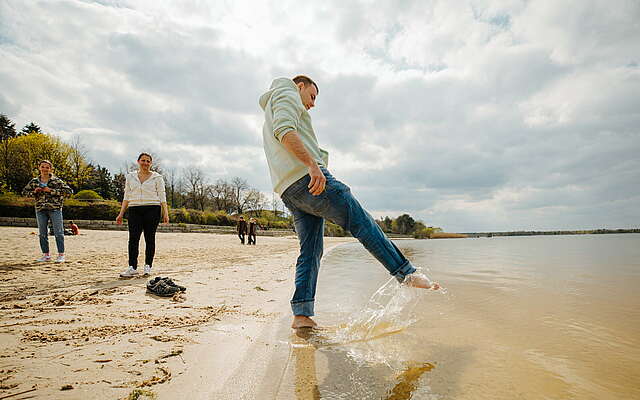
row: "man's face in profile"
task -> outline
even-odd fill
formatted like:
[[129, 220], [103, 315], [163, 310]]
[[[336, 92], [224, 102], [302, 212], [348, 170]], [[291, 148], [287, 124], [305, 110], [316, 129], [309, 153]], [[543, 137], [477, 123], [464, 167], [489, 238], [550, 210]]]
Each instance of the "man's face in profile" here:
[[315, 101], [318, 94], [317, 90], [314, 84], [310, 84], [305, 86], [303, 82], [298, 85], [301, 100], [306, 109], [309, 110], [315, 106]]

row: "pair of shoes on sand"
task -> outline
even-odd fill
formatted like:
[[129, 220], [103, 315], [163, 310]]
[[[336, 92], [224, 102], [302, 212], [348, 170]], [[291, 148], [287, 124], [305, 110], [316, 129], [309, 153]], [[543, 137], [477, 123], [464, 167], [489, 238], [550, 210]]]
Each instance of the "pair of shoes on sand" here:
[[[42, 257], [39, 258], [35, 261], [40, 262], [47, 262], [51, 261], [52, 257], [48, 254], [43, 254]], [[65, 258], [64, 254], [59, 254], [56, 259], [55, 262], [60, 263], [65, 262]]]
[[171, 297], [175, 294], [179, 292], [186, 292], [186, 287], [176, 284], [171, 278], [165, 277], [156, 277], [147, 282], [147, 291], [158, 296], [165, 297]]

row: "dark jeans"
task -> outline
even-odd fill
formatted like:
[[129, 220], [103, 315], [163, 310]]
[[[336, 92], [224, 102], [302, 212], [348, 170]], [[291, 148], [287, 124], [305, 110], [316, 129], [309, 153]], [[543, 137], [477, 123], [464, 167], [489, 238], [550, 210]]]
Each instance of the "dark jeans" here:
[[241, 244], [245, 245], [245, 234], [244, 232], [240, 232], [239, 231], [238, 236], [240, 239], [241, 240]]
[[251, 244], [255, 245], [256, 243], [256, 234], [254, 233], [249, 233], [248, 238], [248, 244], [251, 245]]
[[161, 218], [161, 206], [157, 205], [152, 205], [148, 206], [134, 206], [128, 208], [128, 218], [129, 240], [128, 246], [129, 260], [129, 265], [136, 270], [138, 263], [139, 243], [141, 234], [144, 232], [145, 244], [145, 264], [152, 267], [155, 250], [155, 236], [157, 228]]
[[416, 271], [413, 266], [386, 236], [371, 216], [359, 203], [351, 193], [350, 188], [333, 177], [326, 168], [321, 168], [326, 178], [325, 190], [319, 196], [313, 196], [309, 191], [310, 176], [306, 175], [286, 189], [281, 198], [293, 215], [295, 228], [300, 242], [300, 254], [296, 263], [295, 291], [291, 304], [294, 315], [314, 316], [314, 302], [318, 272], [323, 251], [324, 218], [326, 218], [349, 232], [362, 243], [365, 247], [399, 282], [403, 282], [406, 276]]

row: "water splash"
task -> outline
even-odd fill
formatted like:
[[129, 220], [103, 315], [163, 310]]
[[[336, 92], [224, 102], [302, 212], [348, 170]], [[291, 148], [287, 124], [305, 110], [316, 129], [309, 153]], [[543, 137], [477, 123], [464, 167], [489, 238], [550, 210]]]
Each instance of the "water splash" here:
[[317, 332], [315, 344], [321, 347], [341, 347], [341, 350], [346, 350], [350, 358], [358, 363], [371, 364], [382, 364], [397, 372], [406, 368], [406, 362], [412, 359], [411, 348], [408, 344], [406, 335], [397, 336], [419, 320], [420, 313], [416, 311], [416, 307], [423, 298], [434, 291], [400, 284], [395, 278], [391, 278], [376, 291], [361, 310], [350, 315], [345, 323], [323, 332]]
[[[403, 331], [417, 321], [419, 314], [414, 311], [416, 306], [424, 296], [433, 291], [428, 289], [416, 288], [401, 284], [394, 278], [391, 278], [373, 294], [363, 309], [353, 314], [348, 318], [348, 323], [337, 333], [349, 340], [367, 340], [393, 333]], [[437, 291], [443, 294], [447, 293], [446, 289], [442, 287]], [[416, 275], [420, 274], [430, 281], [421, 271], [416, 271]]]
[[395, 278], [391, 278], [373, 294], [363, 309], [351, 315], [343, 329], [337, 333], [344, 334], [346, 339], [355, 340], [365, 340], [382, 335], [389, 332], [400, 331], [405, 329], [417, 320], [413, 312], [419, 298], [418, 289], [400, 285]]

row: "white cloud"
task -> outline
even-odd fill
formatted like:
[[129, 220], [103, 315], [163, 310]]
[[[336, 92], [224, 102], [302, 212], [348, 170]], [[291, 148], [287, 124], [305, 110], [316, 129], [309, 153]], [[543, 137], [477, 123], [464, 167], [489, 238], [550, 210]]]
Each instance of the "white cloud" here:
[[638, 226], [640, 191], [640, 131], [640, 67], [640, 3], [623, 0], [614, 6], [599, 0], [580, 2], [525, 2], [518, 0], [475, 0], [453, 4], [447, 1], [273, 2], [233, 1], [229, 2], [125, 0], [33, 2], [11, 0], [0, 3], [0, 110], [21, 126], [32, 121], [65, 139], [80, 134], [93, 160], [116, 171], [143, 149], [155, 151], [169, 169], [199, 164], [213, 181], [220, 177], [243, 176], [264, 192], [271, 189], [261, 144], [262, 117], [256, 100], [274, 77], [307, 73], [319, 82], [320, 94], [312, 116], [321, 145], [329, 150], [332, 173], [348, 184], [375, 216], [408, 214], [456, 231]]

